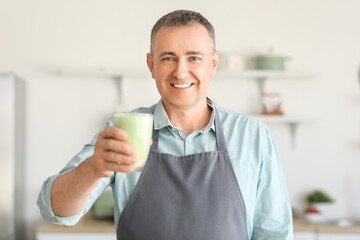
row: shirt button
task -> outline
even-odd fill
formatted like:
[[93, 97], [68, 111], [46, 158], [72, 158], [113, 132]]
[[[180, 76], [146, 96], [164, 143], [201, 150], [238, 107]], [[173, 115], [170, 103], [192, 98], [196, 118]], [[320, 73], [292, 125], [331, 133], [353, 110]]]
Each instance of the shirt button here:
[[176, 129], [172, 127], [171, 126], [171, 130], [174, 131]]
[[189, 139], [186, 141], [189, 143], [191, 143], [191, 140]]

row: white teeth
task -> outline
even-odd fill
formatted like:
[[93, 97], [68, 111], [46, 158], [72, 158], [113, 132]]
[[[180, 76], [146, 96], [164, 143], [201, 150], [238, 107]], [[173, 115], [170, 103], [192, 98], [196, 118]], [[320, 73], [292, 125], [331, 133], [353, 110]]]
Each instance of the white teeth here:
[[180, 85], [176, 84], [172, 84], [174, 87], [179, 88], [186, 88], [190, 86], [192, 85], [190, 84], [186, 84]]

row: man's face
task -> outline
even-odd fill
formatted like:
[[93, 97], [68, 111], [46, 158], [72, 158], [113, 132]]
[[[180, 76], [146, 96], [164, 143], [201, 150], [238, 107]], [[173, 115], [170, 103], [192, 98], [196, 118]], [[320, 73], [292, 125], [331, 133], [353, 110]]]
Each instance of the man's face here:
[[153, 52], [147, 55], [147, 63], [152, 75], [156, 82], [157, 87], [164, 103], [165, 107], [186, 108], [199, 106], [206, 103], [207, 90], [211, 79], [215, 74], [218, 64], [218, 52], [213, 51], [213, 44], [205, 27], [197, 23], [195, 23], [190, 26], [168, 27], [163, 27], [156, 33], [153, 45]]

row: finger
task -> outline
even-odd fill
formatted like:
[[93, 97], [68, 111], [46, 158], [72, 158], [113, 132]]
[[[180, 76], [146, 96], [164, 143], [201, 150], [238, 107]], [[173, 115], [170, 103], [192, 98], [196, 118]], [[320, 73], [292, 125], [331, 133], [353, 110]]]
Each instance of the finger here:
[[101, 142], [101, 146], [102, 146], [104, 150], [109, 151], [113, 151], [118, 153], [122, 153], [128, 155], [133, 155], [135, 152], [135, 148], [130, 145], [124, 142], [118, 140], [110, 139], [105, 139]]
[[131, 165], [122, 164], [114, 163], [108, 163], [107, 166], [110, 171], [119, 172], [121, 172], [128, 173], [133, 171], [133, 166]]
[[119, 140], [123, 141], [127, 139], [128, 135], [127, 134], [123, 129], [116, 127], [112, 126], [108, 126], [108, 127], [104, 129], [102, 133], [103, 138], [110, 138]]
[[103, 153], [103, 159], [108, 162], [120, 164], [131, 165], [135, 164], [136, 160], [137, 159], [133, 156], [130, 156], [114, 152], [111, 151], [107, 151]]

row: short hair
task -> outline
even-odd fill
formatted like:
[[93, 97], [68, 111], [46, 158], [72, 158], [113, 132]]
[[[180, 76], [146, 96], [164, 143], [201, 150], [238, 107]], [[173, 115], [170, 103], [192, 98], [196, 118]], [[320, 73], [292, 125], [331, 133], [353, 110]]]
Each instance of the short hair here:
[[165, 15], [158, 20], [153, 27], [151, 33], [151, 34], [150, 50], [152, 54], [153, 47], [153, 43], [155, 38], [156, 33], [158, 32], [161, 27], [171, 27], [186, 26], [190, 26], [194, 23], [198, 23], [204, 26], [206, 29], [212, 41], [213, 45], [213, 49], [215, 52], [215, 32], [213, 27], [211, 23], [203, 16], [200, 13], [188, 10], [175, 10]]

